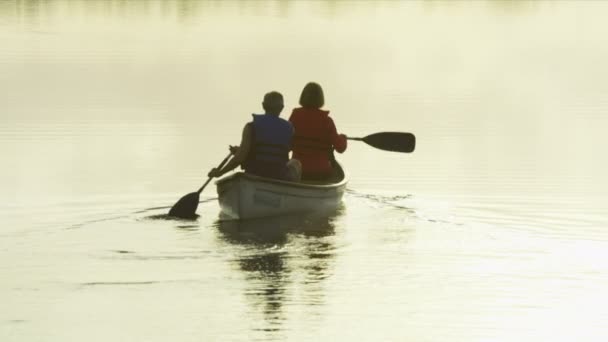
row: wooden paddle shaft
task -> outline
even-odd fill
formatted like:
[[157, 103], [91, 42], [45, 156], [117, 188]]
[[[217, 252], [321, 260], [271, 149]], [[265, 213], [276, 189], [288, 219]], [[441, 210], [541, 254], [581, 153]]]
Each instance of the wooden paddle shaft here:
[[[232, 153], [229, 153], [226, 157], [219, 165], [217, 168], [220, 169], [226, 164], [232, 155]], [[207, 185], [212, 179], [214, 177], [209, 177], [207, 180], [197, 192], [200, 194]]]

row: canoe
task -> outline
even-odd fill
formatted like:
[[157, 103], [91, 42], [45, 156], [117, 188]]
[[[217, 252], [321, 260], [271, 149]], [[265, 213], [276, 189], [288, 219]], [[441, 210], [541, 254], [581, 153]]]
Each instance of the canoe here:
[[267, 217], [337, 209], [341, 203], [348, 179], [347, 175], [340, 164], [336, 162], [334, 166], [334, 175], [326, 182], [313, 181], [291, 182], [261, 177], [241, 172], [234, 173], [216, 181], [217, 190], [221, 211], [220, 218], [230, 220], [249, 219]]

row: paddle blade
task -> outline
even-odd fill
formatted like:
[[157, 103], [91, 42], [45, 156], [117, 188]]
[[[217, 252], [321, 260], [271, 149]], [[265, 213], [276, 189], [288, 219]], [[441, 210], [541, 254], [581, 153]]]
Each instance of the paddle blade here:
[[363, 138], [362, 140], [369, 145], [384, 150], [389, 151], [409, 153], [414, 151], [416, 143], [415, 137], [412, 133], [394, 132], [382, 132], [369, 135]]
[[196, 218], [196, 211], [198, 206], [200, 194], [198, 192], [194, 192], [186, 195], [179, 199], [177, 203], [171, 208], [168, 214], [170, 216], [186, 219], [191, 219]]

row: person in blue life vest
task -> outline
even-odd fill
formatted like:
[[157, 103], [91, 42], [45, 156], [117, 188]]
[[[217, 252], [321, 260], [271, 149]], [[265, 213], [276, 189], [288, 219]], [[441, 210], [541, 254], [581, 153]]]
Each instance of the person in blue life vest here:
[[283, 97], [279, 92], [273, 91], [265, 94], [262, 105], [266, 114], [252, 114], [254, 119], [243, 127], [241, 144], [237, 146], [230, 146], [230, 151], [235, 155], [222, 169], [214, 168], [208, 173], [208, 177], [219, 177], [239, 166], [243, 168], [245, 172], [264, 177], [297, 182], [301, 180], [301, 163], [296, 159], [289, 159], [289, 154], [294, 133], [294, 129], [291, 123], [279, 117], [284, 107]]

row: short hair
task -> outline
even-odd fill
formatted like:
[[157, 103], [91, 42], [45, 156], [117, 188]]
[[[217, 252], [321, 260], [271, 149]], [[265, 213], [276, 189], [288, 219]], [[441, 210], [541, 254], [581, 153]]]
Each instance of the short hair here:
[[299, 104], [304, 108], [320, 109], [324, 104], [324, 94], [321, 86], [317, 83], [313, 82], [309, 82], [303, 89], [299, 100]]
[[284, 102], [282, 94], [276, 91], [272, 91], [266, 94], [265, 94], [262, 105], [265, 111], [271, 114], [279, 114], [284, 107]]

